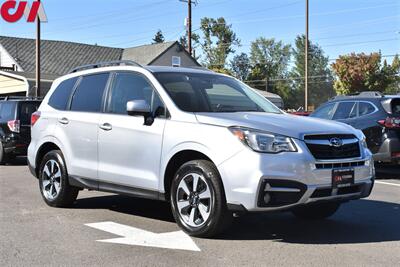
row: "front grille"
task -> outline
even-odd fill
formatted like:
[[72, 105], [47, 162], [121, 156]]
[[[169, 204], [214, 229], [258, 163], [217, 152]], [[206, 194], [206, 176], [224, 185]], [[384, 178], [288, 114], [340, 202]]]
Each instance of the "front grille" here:
[[334, 163], [318, 163], [314, 165], [316, 165], [316, 169], [330, 169], [339, 168], [354, 167], [365, 166], [365, 161], [357, 161], [355, 162]]
[[[352, 186], [340, 188], [337, 191], [336, 196], [344, 195], [348, 194], [361, 193], [362, 189], [362, 185], [352, 185]], [[319, 188], [321, 189], [316, 189], [313, 193], [310, 198], [321, 198], [328, 197], [332, 196], [332, 188]]]
[[[315, 159], [320, 160], [330, 160], [352, 158], [356, 158], [360, 157], [360, 153], [359, 140], [353, 135], [335, 135], [332, 134], [328, 135], [313, 135], [305, 136], [305, 143]], [[331, 139], [336, 138], [341, 140], [343, 144], [340, 146], [336, 147], [331, 144]]]

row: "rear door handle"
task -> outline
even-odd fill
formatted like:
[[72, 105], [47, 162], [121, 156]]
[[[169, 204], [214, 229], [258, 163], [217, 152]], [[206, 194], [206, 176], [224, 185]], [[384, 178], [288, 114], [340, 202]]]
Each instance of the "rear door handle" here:
[[68, 124], [69, 122], [70, 121], [66, 118], [65, 117], [58, 119], [59, 123], [64, 124]]
[[100, 125], [100, 128], [103, 130], [108, 131], [112, 130], [112, 125], [108, 123], [103, 123], [105, 124]]

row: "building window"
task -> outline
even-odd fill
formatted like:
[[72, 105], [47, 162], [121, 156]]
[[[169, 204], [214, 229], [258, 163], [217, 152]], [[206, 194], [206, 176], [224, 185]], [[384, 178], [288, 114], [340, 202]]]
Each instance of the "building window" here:
[[181, 58], [177, 56], [172, 56], [172, 66], [175, 67], [180, 67], [181, 65]]

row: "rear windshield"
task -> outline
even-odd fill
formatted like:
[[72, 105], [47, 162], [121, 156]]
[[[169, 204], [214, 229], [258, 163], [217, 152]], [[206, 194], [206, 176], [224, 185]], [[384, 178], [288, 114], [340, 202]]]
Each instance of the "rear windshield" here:
[[6, 122], [11, 120], [15, 120], [15, 102], [11, 102], [2, 101], [4, 102], [0, 102], [0, 122]]

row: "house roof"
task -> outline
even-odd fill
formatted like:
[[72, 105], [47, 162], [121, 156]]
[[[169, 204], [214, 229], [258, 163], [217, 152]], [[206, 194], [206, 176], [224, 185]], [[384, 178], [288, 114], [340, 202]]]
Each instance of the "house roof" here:
[[[100, 61], [106, 61], [121, 60], [123, 49], [69, 42], [59, 41], [42, 40], [41, 45], [42, 53], [41, 64], [42, 72], [57, 75], [65, 75], [71, 68], [81, 65], [96, 63]], [[35, 72], [35, 40], [31, 39], [11, 37], [0, 36], [0, 43], [25, 72]]]
[[173, 41], [171, 42], [167, 42], [155, 44], [144, 45], [136, 47], [128, 48], [123, 51], [122, 59], [132, 60], [140, 64], [145, 65], [149, 65], [165, 52], [167, 50], [177, 43], [179, 43], [177, 41]]

